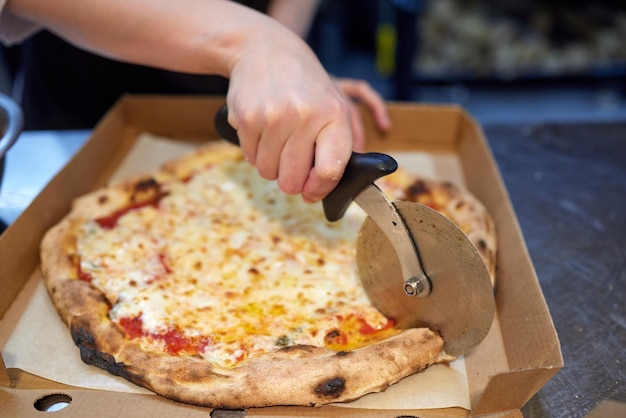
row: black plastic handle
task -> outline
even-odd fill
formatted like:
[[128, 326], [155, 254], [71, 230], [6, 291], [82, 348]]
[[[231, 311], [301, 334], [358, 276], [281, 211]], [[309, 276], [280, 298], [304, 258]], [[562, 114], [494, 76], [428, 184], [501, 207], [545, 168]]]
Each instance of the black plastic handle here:
[[[348, 207], [360, 192], [370, 185], [377, 179], [396, 171], [398, 164], [391, 156], [381, 153], [359, 153], [353, 152], [348, 162], [343, 175], [336, 187], [323, 199], [323, 207], [327, 220], [333, 222], [342, 218]], [[217, 131], [223, 138], [235, 145], [239, 145], [239, 139], [236, 130], [227, 122], [228, 110], [225, 104], [216, 112], [214, 124]]]
[[226, 105], [222, 105], [218, 110], [215, 115], [214, 121], [214, 125], [217, 132], [221, 137], [225, 139], [229, 142], [235, 145], [239, 146], [240, 144], [237, 132], [228, 122], [228, 109]]
[[380, 153], [360, 153], [352, 152], [351, 158], [348, 162], [343, 175], [336, 187], [323, 199], [323, 204], [325, 215], [328, 221], [334, 222], [342, 218], [351, 202], [367, 187], [373, 184], [375, 180], [396, 171], [398, 166], [396, 161], [389, 155]]

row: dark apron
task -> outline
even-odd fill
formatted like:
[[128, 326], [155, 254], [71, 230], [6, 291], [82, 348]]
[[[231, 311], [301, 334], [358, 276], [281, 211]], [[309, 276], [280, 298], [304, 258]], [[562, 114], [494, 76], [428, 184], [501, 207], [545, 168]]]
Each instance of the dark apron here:
[[[192, 95], [225, 94], [228, 86], [227, 79], [217, 76], [192, 75], [162, 70], [110, 60], [74, 47], [47, 31], [43, 31], [24, 42], [20, 47], [17, 81], [23, 77], [23, 82], [16, 82], [23, 87], [22, 93], [17, 95], [24, 112], [26, 130], [55, 129], [91, 129], [110, 107], [124, 94], [187, 94]], [[268, 0], [262, 1], [239, 1], [262, 12], [267, 10]]]

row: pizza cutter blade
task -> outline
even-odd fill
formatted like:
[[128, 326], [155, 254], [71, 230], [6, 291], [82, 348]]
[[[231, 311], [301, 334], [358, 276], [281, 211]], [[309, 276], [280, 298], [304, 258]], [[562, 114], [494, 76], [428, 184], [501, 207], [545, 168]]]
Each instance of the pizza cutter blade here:
[[[444, 340], [444, 350], [451, 355], [461, 355], [471, 350], [485, 338], [492, 324], [495, 306], [493, 291], [488, 271], [473, 243], [453, 222], [435, 210], [415, 202], [400, 201], [392, 203], [373, 181], [398, 169], [396, 161], [388, 155], [379, 153], [353, 153], [338, 185], [323, 201], [325, 216], [330, 222], [339, 220], [354, 200], [368, 215], [359, 232], [357, 243], [357, 262], [362, 283], [372, 304], [401, 328], [427, 327], [440, 333]], [[227, 122], [227, 110], [224, 105], [215, 115], [215, 128], [222, 137], [235, 144], [239, 144], [237, 133]]]
[[372, 304], [388, 317], [394, 319], [399, 328], [427, 327], [440, 333], [444, 340], [444, 350], [451, 355], [461, 355], [471, 350], [485, 338], [492, 324], [495, 306], [493, 290], [488, 271], [475, 246], [457, 225], [440, 213], [419, 203], [404, 201], [391, 202], [372, 181], [395, 170], [397, 165], [391, 156], [377, 153], [353, 154], [338, 187], [324, 201], [325, 214], [330, 221], [341, 218], [351, 200], [356, 202], [368, 215], [360, 230], [357, 242], [357, 262], [362, 283]]

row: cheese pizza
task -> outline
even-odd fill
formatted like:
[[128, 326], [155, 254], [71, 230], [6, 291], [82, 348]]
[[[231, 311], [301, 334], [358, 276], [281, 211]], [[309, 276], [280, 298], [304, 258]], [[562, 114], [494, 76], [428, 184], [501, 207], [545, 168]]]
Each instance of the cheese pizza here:
[[[453, 358], [442, 351], [443, 340], [427, 328], [400, 330], [370, 304], [359, 282], [355, 260], [356, 237], [365, 214], [353, 204], [340, 222], [327, 223], [320, 205], [304, 204], [299, 197], [283, 194], [274, 183], [262, 179], [242, 157], [240, 149], [220, 140], [165, 165], [159, 170], [99, 189], [76, 200], [70, 213], [47, 233], [41, 245], [41, 260], [45, 283], [56, 309], [69, 328], [83, 360], [173, 400], [210, 407], [241, 408], [281, 405], [317, 405], [347, 401], [384, 389], [408, 375]], [[457, 196], [448, 217], [459, 219], [489, 265], [495, 263], [495, 236], [493, 224], [483, 206], [466, 192], [456, 189]], [[406, 200], [431, 195], [438, 183], [424, 183], [407, 173], [381, 180], [381, 187], [393, 196]]]

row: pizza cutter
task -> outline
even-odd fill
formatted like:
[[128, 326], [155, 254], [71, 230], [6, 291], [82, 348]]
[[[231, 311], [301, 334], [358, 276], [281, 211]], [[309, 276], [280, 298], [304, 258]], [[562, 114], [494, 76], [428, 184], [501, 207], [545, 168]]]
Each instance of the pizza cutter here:
[[[495, 306], [493, 289], [487, 268], [474, 245], [458, 226], [440, 213], [422, 204], [405, 201], [392, 202], [373, 182], [379, 178], [394, 172], [398, 164], [391, 156], [380, 153], [353, 153], [338, 186], [322, 201], [326, 218], [332, 222], [341, 219], [351, 202], [357, 203], [368, 216], [360, 229], [357, 241], [357, 262], [361, 281], [372, 304], [401, 328], [427, 327], [440, 333], [443, 339], [445, 352], [455, 356], [467, 353], [484, 339], [492, 325]], [[228, 124], [226, 105], [216, 113], [215, 126], [219, 134], [227, 140], [238, 145], [239, 141], [236, 131]]]

